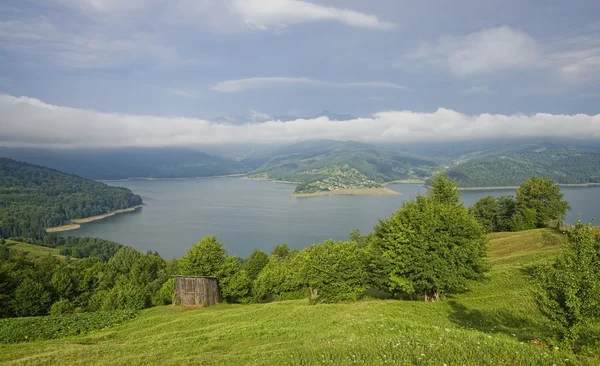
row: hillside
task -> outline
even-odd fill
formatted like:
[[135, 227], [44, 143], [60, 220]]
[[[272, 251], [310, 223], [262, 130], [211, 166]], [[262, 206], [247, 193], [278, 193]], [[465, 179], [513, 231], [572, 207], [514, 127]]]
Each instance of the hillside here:
[[409, 154], [395, 152], [368, 144], [350, 141], [317, 140], [304, 142], [284, 147], [272, 152], [273, 157], [259, 168], [252, 172], [252, 177], [306, 183], [323, 181], [334, 176], [343, 176], [345, 172], [354, 172], [358, 174], [348, 174], [353, 177], [360, 176], [362, 181], [368, 182], [368, 186], [372, 186], [374, 182], [379, 184], [396, 180], [407, 179], [424, 179], [430, 176], [438, 167], [438, 163], [431, 159]]
[[448, 169], [448, 176], [457, 180], [461, 187], [477, 187], [516, 186], [531, 176], [548, 177], [560, 184], [575, 184], [600, 183], [600, 151], [559, 146], [534, 145], [520, 147], [489, 153], [481, 157], [460, 159], [457, 165]]
[[111, 180], [141, 177], [150, 178], [182, 178], [216, 176], [244, 173], [243, 168], [234, 160], [222, 157], [217, 157], [197, 150], [185, 148], [128, 148], [106, 149], [58, 149], [48, 150], [44, 149], [6, 148], [0, 148], [0, 156], [6, 157], [48, 167], [90, 179], [99, 180]]
[[43, 236], [45, 228], [62, 225], [65, 221], [103, 214], [114, 210], [125, 209], [142, 203], [142, 198], [134, 194], [128, 189], [108, 186], [102, 183], [67, 174], [54, 170], [9, 159], [0, 158], [0, 237], [22, 237], [39, 238]]
[[308, 305], [306, 300], [250, 305], [220, 305], [210, 308], [196, 310], [167, 306], [145, 310], [135, 319], [121, 325], [87, 335], [48, 341], [0, 345], [0, 362], [14, 365], [37, 364], [79, 364], [174, 365], [191, 364], [214, 365], [281, 365], [345, 364], [444, 365], [594, 365], [598, 360], [546, 348], [540, 341], [548, 332], [548, 325], [538, 313], [532, 297], [529, 273], [532, 266], [554, 258], [564, 241], [562, 235], [546, 228], [522, 232], [490, 234], [488, 252], [491, 269], [487, 280], [473, 285], [470, 292], [450, 297], [438, 303], [368, 299], [350, 303]]

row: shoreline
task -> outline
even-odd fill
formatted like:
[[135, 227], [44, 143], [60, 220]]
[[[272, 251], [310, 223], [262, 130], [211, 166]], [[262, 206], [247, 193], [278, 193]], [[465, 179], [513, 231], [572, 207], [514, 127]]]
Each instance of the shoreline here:
[[311, 193], [293, 193], [289, 198], [305, 198], [322, 196], [337, 195], [343, 195], [366, 196], [386, 196], [401, 195], [401, 193], [397, 192], [385, 187], [379, 188], [367, 188], [345, 189], [341, 189], [329, 191], [322, 191]]
[[391, 184], [399, 184], [397, 183], [406, 184], [424, 184], [427, 182], [423, 180], [413, 179], [403, 179], [401, 180], [396, 180], [384, 183], [383, 186], [385, 186]]
[[[466, 190], [464, 191], [473, 190], [513, 190], [519, 188], [519, 186], [495, 186], [491, 187], [459, 187], [458, 189], [459, 191]], [[571, 184], [559, 184], [561, 183], [557, 184], [561, 187], [593, 187], [600, 186], [600, 183], [593, 183]]]
[[301, 184], [301, 182], [296, 182], [288, 181], [278, 180], [267, 178], [249, 177], [246, 174], [245, 176], [243, 179], [244, 179], [260, 181], [267, 181], [275, 183], [294, 184]]
[[183, 180], [206, 179], [216, 178], [239, 177], [243, 177], [248, 174], [240, 173], [238, 174], [225, 175], [211, 176], [187, 177], [178, 177], [164, 178], [142, 177], [132, 177], [119, 179], [115, 179], [97, 180], [100, 182], [117, 182], [128, 181], [143, 180], [147, 181], [170, 180]]
[[129, 208], [117, 210], [112, 211], [102, 215], [98, 215], [80, 219], [74, 219], [69, 221], [71, 223], [55, 227], [47, 228], [44, 230], [48, 233], [54, 233], [79, 229], [82, 225], [91, 222], [99, 220], [119, 214], [123, 213], [132, 212], [144, 206], [142, 204], [135, 206]]

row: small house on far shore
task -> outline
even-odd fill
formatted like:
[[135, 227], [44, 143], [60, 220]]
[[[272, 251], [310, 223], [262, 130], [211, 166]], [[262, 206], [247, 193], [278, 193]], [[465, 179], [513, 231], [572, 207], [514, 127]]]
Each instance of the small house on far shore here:
[[222, 295], [219, 285], [218, 278], [209, 276], [188, 276], [176, 275], [175, 278], [175, 291], [173, 301], [173, 305], [195, 306], [201, 306], [205, 307], [214, 305], [222, 301]]

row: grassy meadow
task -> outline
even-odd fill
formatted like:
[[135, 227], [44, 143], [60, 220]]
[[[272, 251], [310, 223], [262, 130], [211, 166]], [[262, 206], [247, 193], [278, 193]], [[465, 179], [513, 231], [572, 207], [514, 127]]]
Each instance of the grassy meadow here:
[[541, 229], [511, 233], [496, 233], [489, 236], [489, 260], [491, 268], [485, 281], [475, 284], [466, 293], [445, 297], [442, 302], [434, 303], [367, 298], [357, 302], [310, 305], [305, 300], [249, 305], [235, 305], [221, 304], [207, 309], [194, 309], [166, 306], [144, 310], [138, 317], [123, 324], [81, 336], [45, 341], [0, 345], [0, 362], [4, 365], [30, 365], [45, 364], [78, 365], [310, 365], [318, 364], [413, 365], [585, 365], [600, 364], [600, 360], [571, 354], [562, 350], [552, 350], [542, 344], [549, 326], [537, 311], [532, 295], [530, 276], [532, 267], [554, 258], [564, 242], [562, 235], [552, 230]]
[[60, 254], [58, 248], [52, 248], [10, 240], [7, 240], [7, 246], [12, 249], [17, 250], [23, 253], [27, 258], [32, 259], [38, 259], [50, 255], [59, 259], [60, 260], [65, 260], [65, 256]]

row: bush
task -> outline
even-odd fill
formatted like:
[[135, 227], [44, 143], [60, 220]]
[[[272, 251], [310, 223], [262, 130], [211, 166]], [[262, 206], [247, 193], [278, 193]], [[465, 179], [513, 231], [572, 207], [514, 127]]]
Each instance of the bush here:
[[51, 294], [45, 289], [43, 285], [29, 278], [25, 278], [18, 286], [13, 295], [12, 304], [14, 312], [17, 316], [35, 316], [47, 314], [51, 303], [52, 303]]
[[171, 304], [173, 302], [175, 278], [169, 278], [162, 286], [158, 292], [153, 296], [152, 301], [153, 306], [162, 306]]
[[12, 343], [52, 339], [88, 333], [89, 331], [101, 329], [120, 324], [136, 316], [138, 312], [127, 310], [122, 311], [98, 312], [53, 316], [20, 318], [0, 319], [0, 343]]
[[74, 312], [74, 307], [72, 303], [67, 299], [61, 299], [57, 301], [51, 306], [50, 313], [53, 316], [61, 315], [70, 314]]
[[579, 220], [572, 231], [568, 233], [570, 244], [569, 248], [556, 261], [553, 265], [544, 267], [538, 270], [537, 277], [538, 291], [536, 299], [538, 307], [543, 315], [550, 320], [554, 331], [554, 337], [553, 341], [561, 346], [567, 346], [575, 351], [579, 351], [583, 348], [599, 349], [600, 341], [597, 335], [589, 337], [590, 330], [600, 322], [600, 245], [591, 226], [582, 224]]

